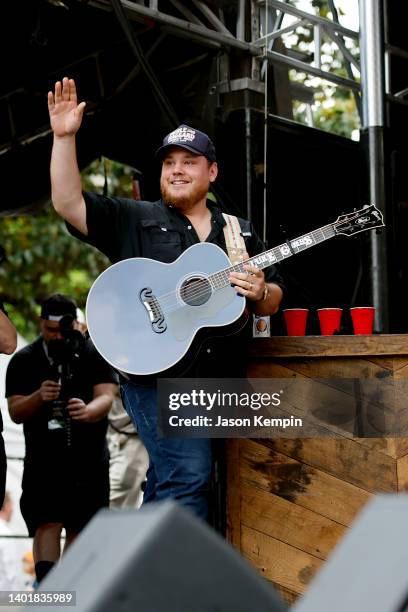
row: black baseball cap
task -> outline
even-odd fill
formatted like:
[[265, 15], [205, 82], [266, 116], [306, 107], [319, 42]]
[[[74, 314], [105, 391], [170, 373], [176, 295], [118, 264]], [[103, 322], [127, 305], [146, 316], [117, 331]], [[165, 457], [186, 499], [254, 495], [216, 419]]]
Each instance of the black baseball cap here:
[[67, 296], [57, 293], [46, 298], [41, 305], [41, 311], [40, 318], [53, 321], [60, 321], [61, 318], [66, 315], [71, 315], [75, 320], [77, 317], [77, 307], [75, 302]]
[[182, 124], [164, 138], [162, 146], [156, 151], [156, 157], [162, 160], [167, 150], [171, 147], [175, 146], [183, 148], [197, 155], [203, 155], [211, 162], [216, 162], [216, 154], [214, 145], [208, 135], [196, 129], [184, 124]]

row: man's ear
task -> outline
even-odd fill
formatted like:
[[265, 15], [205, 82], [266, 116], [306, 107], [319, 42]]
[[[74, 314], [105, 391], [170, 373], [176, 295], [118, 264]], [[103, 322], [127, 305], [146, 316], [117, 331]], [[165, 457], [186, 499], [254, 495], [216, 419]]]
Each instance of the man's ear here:
[[214, 182], [216, 179], [218, 175], [218, 166], [216, 162], [213, 162], [210, 167], [209, 170], [210, 178], [210, 182]]

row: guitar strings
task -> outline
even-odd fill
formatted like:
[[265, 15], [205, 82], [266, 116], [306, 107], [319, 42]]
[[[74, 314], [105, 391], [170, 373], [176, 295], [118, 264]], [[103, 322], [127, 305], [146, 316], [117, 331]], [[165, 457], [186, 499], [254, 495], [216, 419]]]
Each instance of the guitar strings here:
[[[217, 290], [228, 286], [228, 283], [225, 277], [223, 284], [222, 282], [222, 276], [225, 276], [231, 272], [236, 271], [244, 273], [243, 265], [247, 264], [257, 257], [257, 254], [247, 260], [216, 272], [210, 275], [210, 278], [216, 276], [221, 276], [221, 285], [217, 287], [209, 280], [212, 289]], [[208, 290], [206, 289], [202, 290], [203, 280], [198, 280], [195, 282], [191, 282], [192, 286], [188, 294], [189, 299], [204, 297]], [[164, 305], [170, 305], [177, 304], [174, 302], [168, 302], [169, 299], [173, 300], [173, 298], [177, 296], [177, 292], [173, 290], [170, 292], [157, 297], [160, 303]], [[312, 234], [319, 231], [324, 235], [324, 231], [328, 228], [332, 228], [334, 224], [329, 224], [310, 233]], [[278, 246], [270, 250], [272, 250], [279, 248]]]
[[[196, 300], [202, 298], [209, 293], [208, 283], [203, 290], [203, 280], [208, 282], [210, 287], [210, 291], [225, 288], [229, 284], [225, 284], [218, 287], [214, 286], [208, 278], [192, 281], [190, 287], [185, 289], [186, 298], [190, 300]], [[180, 304], [178, 297], [178, 291], [174, 290], [156, 298], [163, 313], [170, 312], [187, 304]], [[361, 210], [354, 215], [350, 215], [346, 220], [336, 221], [311, 232], [310, 234], [320, 231], [324, 235], [324, 231], [328, 228], [338, 228], [360, 217]], [[254, 256], [240, 263], [212, 274], [209, 276], [222, 275], [234, 271], [244, 272], [243, 265], [250, 262], [257, 256]], [[280, 248], [278, 246], [270, 250]]]
[[[164, 312], [170, 312], [175, 309], [180, 308], [180, 303], [177, 297], [177, 292], [174, 290], [157, 298]], [[203, 297], [208, 293], [208, 289], [202, 290], [202, 281], [193, 282], [188, 295], [188, 299], [198, 299]], [[309, 233], [313, 234], [318, 231], [321, 231], [324, 237], [324, 229], [338, 227], [347, 224], [360, 216], [358, 211], [356, 214], [343, 221], [339, 221], [329, 224]], [[238, 271], [244, 272], [242, 266], [246, 263], [250, 262], [253, 258], [251, 258], [241, 263], [225, 269], [211, 275], [226, 273], [235, 269]], [[212, 289], [218, 290], [229, 285], [225, 284], [220, 287], [216, 287], [212, 286]], [[193, 288], [196, 284], [197, 289]]]

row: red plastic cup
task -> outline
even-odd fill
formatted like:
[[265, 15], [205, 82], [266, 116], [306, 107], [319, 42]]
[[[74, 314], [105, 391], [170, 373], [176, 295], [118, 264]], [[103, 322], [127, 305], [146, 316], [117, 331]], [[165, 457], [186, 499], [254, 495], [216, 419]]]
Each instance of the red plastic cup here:
[[321, 308], [317, 310], [319, 320], [321, 335], [332, 335], [336, 332], [340, 331], [341, 318], [342, 314], [342, 308]]
[[368, 335], [373, 333], [373, 329], [375, 312], [375, 307], [350, 307], [350, 312], [352, 320], [354, 333], [356, 335]]
[[283, 313], [287, 331], [287, 336], [305, 336], [307, 319], [309, 311], [308, 309], [301, 308], [283, 309]]

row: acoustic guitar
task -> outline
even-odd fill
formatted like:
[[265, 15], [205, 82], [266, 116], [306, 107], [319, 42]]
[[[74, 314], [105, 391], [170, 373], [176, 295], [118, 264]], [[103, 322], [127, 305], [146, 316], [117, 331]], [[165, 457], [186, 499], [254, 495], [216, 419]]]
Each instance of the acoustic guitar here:
[[339, 216], [336, 221], [259, 254], [241, 263], [232, 266], [225, 252], [215, 244], [203, 242], [193, 245], [183, 252], [177, 260], [169, 264], [145, 258], [132, 258], [123, 260], [110, 266], [95, 280], [88, 294], [86, 313], [89, 333], [98, 352], [115, 368], [129, 375], [148, 376], [163, 373], [176, 366], [182, 359], [188, 362], [196, 340], [201, 329], [218, 336], [243, 316], [246, 300], [237, 294], [228, 279], [232, 271], [244, 272], [244, 263], [263, 268], [277, 263], [338, 235], [352, 236], [360, 232], [384, 226], [382, 214], [373, 204], [359, 210]]

